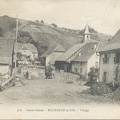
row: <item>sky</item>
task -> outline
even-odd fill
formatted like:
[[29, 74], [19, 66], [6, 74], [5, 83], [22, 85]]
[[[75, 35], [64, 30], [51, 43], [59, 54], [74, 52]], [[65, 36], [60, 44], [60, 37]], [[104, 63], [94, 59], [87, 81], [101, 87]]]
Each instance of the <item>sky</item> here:
[[107, 34], [114, 35], [120, 28], [120, 0], [0, 0], [0, 16], [5, 15], [11, 16], [12, 17], [16, 17], [18, 14], [18, 17], [22, 19], [31, 20], [35, 21], [36, 20], [40, 20], [38, 21], [44, 20], [44, 22], [49, 24], [54, 23], [58, 25], [56, 26], [63, 27], [64, 27], [72, 29], [83, 29], [85, 26], [87, 24], [99, 32]]

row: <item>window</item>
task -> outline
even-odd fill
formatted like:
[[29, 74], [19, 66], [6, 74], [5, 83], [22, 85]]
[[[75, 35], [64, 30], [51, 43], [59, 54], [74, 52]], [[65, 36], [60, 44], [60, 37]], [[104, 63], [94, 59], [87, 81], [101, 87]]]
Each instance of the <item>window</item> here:
[[109, 54], [104, 54], [103, 61], [104, 65], [106, 63], [109, 63]]
[[82, 68], [80, 68], [80, 73], [82, 73]]
[[93, 49], [96, 49], [97, 47], [97, 45], [95, 45], [94, 44]]
[[114, 63], [119, 63], [120, 61], [120, 53], [116, 53], [114, 59]]
[[81, 54], [81, 53], [79, 53], [78, 55], [80, 58]]
[[76, 67], [75, 69], [75, 73], [77, 74], [78, 73], [78, 69]]
[[107, 73], [108, 72], [103, 72], [103, 82], [106, 82], [107, 80], [107, 76], [108, 78]]
[[82, 63], [81, 61], [81, 65], [82, 67]]
[[95, 62], [95, 68], [98, 68], [98, 62]]

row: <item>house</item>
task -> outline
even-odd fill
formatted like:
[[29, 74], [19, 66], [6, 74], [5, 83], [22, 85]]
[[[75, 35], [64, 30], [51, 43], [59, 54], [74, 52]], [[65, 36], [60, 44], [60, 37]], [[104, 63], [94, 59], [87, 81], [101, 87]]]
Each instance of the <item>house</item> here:
[[89, 42], [91, 43], [86, 43], [81, 49], [77, 55], [71, 62], [71, 72], [76, 74], [80, 74], [83, 75], [87, 80], [87, 76], [89, 72], [91, 67], [93, 67], [97, 69], [99, 68], [99, 57], [96, 52], [96, 51], [98, 47], [98, 42]]
[[107, 44], [102, 48], [98, 51], [100, 55], [100, 73], [99, 80], [102, 82], [108, 82], [106, 83], [113, 82], [111, 81], [115, 78], [116, 80], [120, 80], [120, 29], [113, 37], [110, 41], [109, 44]]
[[84, 47], [85, 43], [80, 43], [82, 44], [78, 44], [74, 45], [70, 48], [61, 56], [55, 61], [55, 66], [56, 70], [63, 70], [67, 72], [70, 72], [71, 70], [71, 60], [73, 60], [81, 49], [83, 45]]
[[19, 62], [20, 63], [24, 63], [28, 64], [32, 61], [35, 61], [36, 58], [37, 60], [38, 56], [38, 52], [36, 48], [33, 44], [27, 43], [17, 43], [17, 55]]
[[55, 62], [60, 56], [64, 54], [66, 50], [63, 46], [59, 45], [55, 45], [51, 46], [41, 57], [42, 61], [42, 64], [46, 66], [50, 65], [50, 64], [54, 66]]
[[6, 76], [8, 77], [12, 76], [12, 71], [13, 57], [13, 46], [14, 40], [6, 38], [4, 38], [0, 37], [0, 77], [6, 77]]
[[67, 72], [72, 72], [77, 74], [80, 73], [84, 74], [86, 76], [89, 71], [90, 67], [100, 67], [98, 66], [99, 64], [99, 56], [97, 56], [96, 51], [98, 49], [99, 43], [92, 39], [90, 39], [90, 35], [88, 25], [86, 25], [84, 32], [83, 39], [82, 43], [73, 45], [70, 49], [67, 50], [61, 57], [57, 59], [55, 63], [56, 69], [61, 70], [61, 69]]

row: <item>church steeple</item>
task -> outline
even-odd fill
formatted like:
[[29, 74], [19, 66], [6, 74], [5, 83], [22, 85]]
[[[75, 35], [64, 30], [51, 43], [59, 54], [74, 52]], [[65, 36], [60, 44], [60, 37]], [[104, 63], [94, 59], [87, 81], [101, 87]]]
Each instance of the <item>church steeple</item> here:
[[85, 28], [83, 39], [83, 42], [88, 42], [90, 40], [90, 36], [89, 27], [90, 26], [86, 25]]

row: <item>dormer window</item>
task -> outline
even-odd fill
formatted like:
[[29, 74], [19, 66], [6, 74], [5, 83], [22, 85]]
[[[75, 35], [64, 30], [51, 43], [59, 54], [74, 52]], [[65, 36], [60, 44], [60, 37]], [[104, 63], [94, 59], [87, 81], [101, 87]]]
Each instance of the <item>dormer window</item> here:
[[93, 47], [93, 49], [96, 49], [97, 45], [95, 44]]
[[81, 53], [79, 53], [78, 55], [80, 58], [81, 54]]

